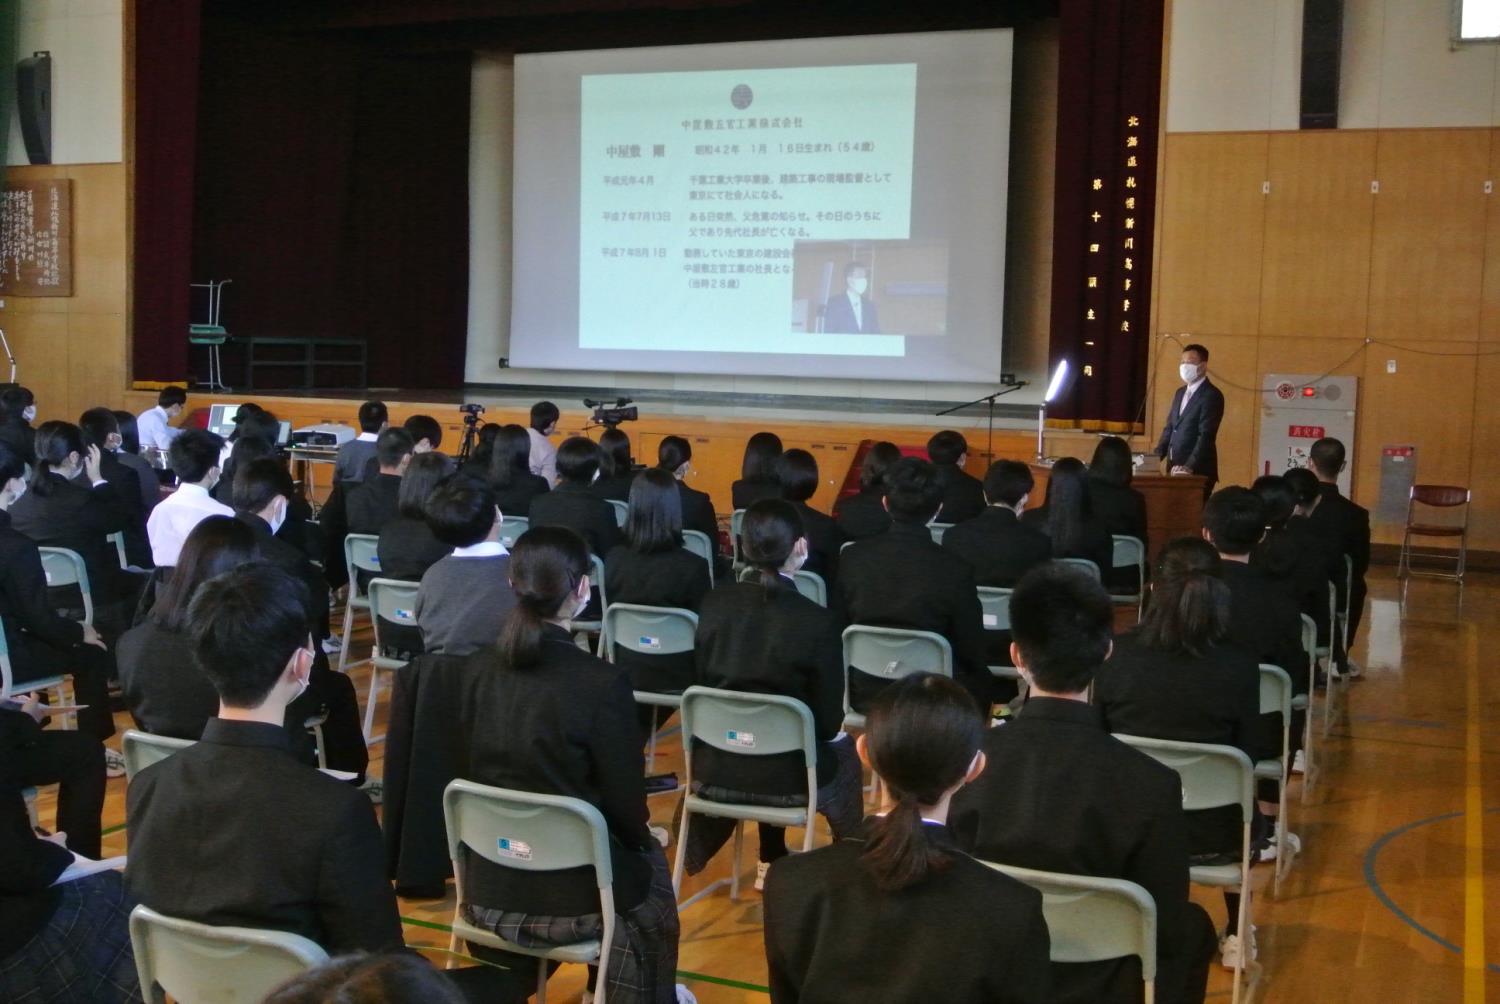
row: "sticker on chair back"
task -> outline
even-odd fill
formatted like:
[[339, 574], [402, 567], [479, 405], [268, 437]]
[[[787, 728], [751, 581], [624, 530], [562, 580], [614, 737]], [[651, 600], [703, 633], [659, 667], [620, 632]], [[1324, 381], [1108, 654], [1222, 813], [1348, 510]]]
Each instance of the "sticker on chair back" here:
[[994, 614], [982, 614], [983, 627], [987, 629], [998, 628], [998, 615]]
[[372, 567], [379, 568], [380, 566], [380, 560], [377, 555], [371, 555], [366, 558], [367, 560]]
[[657, 637], [642, 635], [638, 637], [638, 644], [641, 649], [654, 650], [660, 650], [662, 646], [661, 640]]
[[497, 851], [500, 856], [519, 860], [528, 861], [532, 859], [532, 851], [528, 843], [503, 837], [498, 839]]
[[412, 621], [416, 620], [415, 614], [413, 610], [401, 608], [397, 608], [393, 610], [394, 617], [399, 620]]
[[885, 675], [894, 677], [897, 673], [900, 667], [900, 659], [896, 660], [892, 660], [885, 666]]
[[755, 744], [755, 737], [753, 733], [740, 730], [728, 730], [726, 733], [726, 743], [730, 746], [744, 748], [754, 748]]

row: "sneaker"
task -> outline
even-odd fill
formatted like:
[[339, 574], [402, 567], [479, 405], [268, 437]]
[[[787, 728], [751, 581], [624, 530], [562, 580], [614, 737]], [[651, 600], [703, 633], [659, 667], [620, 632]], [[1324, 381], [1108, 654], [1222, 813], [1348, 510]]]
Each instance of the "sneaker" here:
[[1258, 952], [1254, 934], [1255, 929], [1252, 925], [1249, 941], [1248, 955], [1242, 959], [1242, 946], [1240, 937], [1236, 935], [1227, 935], [1220, 941], [1221, 963], [1224, 968], [1232, 970], [1241, 969], [1256, 961]]
[[651, 834], [658, 842], [662, 848], [668, 847], [670, 840], [670, 832], [666, 827], [658, 825], [650, 825], [648, 828]]
[[1278, 838], [1285, 843], [1288, 852], [1294, 856], [1301, 853], [1302, 847], [1300, 838], [1296, 833], [1288, 831], [1283, 835], [1281, 831], [1281, 822], [1277, 820], [1273, 828], [1272, 834], [1273, 846], [1278, 842]]
[[342, 644], [341, 639], [337, 636], [329, 636], [321, 641], [320, 646], [325, 654], [334, 655], [338, 655], [342, 649]]
[[118, 778], [125, 776], [125, 761], [122, 753], [111, 748], [105, 747], [106, 778]]
[[1306, 771], [1305, 756], [1304, 751], [1299, 749], [1295, 752], [1291, 768], [1291, 773], [1301, 775], [1305, 775]]
[[763, 891], [766, 876], [770, 866], [770, 862], [758, 861], [756, 868], [756, 877], [754, 881], [754, 889], [757, 891]]
[[373, 804], [378, 806], [383, 804], [383, 779], [367, 775], [364, 782], [359, 789], [364, 792]]
[[1363, 672], [1358, 663], [1351, 659], [1347, 659], [1344, 671], [1347, 676], [1352, 679], [1356, 679], [1363, 676]]
[[676, 999], [676, 1004], [697, 1004], [697, 998], [687, 987], [681, 984], [675, 985]]

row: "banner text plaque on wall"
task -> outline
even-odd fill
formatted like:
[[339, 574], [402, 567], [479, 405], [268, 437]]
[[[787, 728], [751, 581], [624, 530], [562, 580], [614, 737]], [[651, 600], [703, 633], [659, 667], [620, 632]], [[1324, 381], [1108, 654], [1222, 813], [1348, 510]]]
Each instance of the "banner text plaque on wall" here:
[[71, 296], [73, 292], [71, 248], [71, 183], [67, 178], [7, 182], [0, 203], [0, 294], [15, 296]]

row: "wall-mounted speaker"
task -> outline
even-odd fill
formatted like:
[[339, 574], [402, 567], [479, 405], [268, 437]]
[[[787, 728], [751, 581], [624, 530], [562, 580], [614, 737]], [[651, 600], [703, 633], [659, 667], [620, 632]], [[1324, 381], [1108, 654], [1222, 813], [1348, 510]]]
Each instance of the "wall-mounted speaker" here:
[[1343, 0], [1305, 0], [1303, 10], [1303, 25], [1300, 96], [1300, 129], [1330, 129], [1337, 128], [1341, 57]]
[[19, 118], [26, 151], [31, 164], [50, 164], [52, 160], [52, 96], [51, 92], [52, 60], [49, 52], [41, 51], [19, 61], [16, 68], [17, 98]]

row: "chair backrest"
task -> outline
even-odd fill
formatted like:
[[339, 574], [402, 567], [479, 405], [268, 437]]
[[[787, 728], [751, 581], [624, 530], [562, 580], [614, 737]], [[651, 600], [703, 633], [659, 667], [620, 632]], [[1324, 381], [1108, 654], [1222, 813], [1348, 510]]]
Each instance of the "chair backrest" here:
[[1260, 664], [1259, 669], [1259, 710], [1261, 714], [1281, 713], [1284, 722], [1289, 721], [1293, 691], [1293, 685], [1289, 673], [1281, 668], [1271, 664]]
[[1254, 782], [1252, 762], [1242, 750], [1226, 745], [1204, 744], [1147, 738], [1118, 733], [1115, 737], [1177, 771], [1183, 785], [1183, 809], [1188, 812], [1237, 804], [1241, 810], [1243, 823], [1248, 824], [1251, 818]]
[[1300, 617], [1302, 626], [1301, 639], [1303, 651], [1307, 654], [1309, 661], [1309, 671], [1315, 671], [1316, 665], [1316, 652], [1317, 630], [1316, 623], [1310, 615], [1303, 613]]
[[176, 1001], [221, 1004], [255, 1004], [285, 981], [328, 960], [328, 954], [313, 941], [293, 933], [237, 927], [217, 927], [163, 915], [143, 906], [135, 907], [129, 918], [131, 940], [143, 996], [152, 1001], [164, 1001], [163, 995], [151, 988], [159, 986]]
[[693, 651], [698, 616], [691, 610], [623, 603], [610, 604], [605, 613], [603, 630], [610, 643], [606, 648], [606, 656], [610, 661], [614, 660], [616, 645], [642, 655], [667, 655]]
[[1146, 554], [1143, 542], [1138, 537], [1117, 534], [1112, 536], [1113, 547], [1112, 556], [1112, 568], [1136, 567], [1144, 571], [1146, 560]]
[[14, 680], [13, 671], [9, 655], [8, 646], [4, 631], [3, 621], [0, 621], [0, 701], [10, 696]]
[[444, 820], [450, 857], [462, 882], [460, 845], [493, 864], [525, 871], [550, 871], [582, 867], [594, 869], [597, 889], [606, 889], [612, 882], [608, 827], [599, 809], [581, 799], [492, 787], [457, 778], [448, 784], [443, 793]]
[[610, 499], [609, 502], [615, 512], [617, 526], [623, 528], [627, 522], [628, 516], [628, 503], [620, 500]]
[[350, 533], [345, 536], [344, 547], [347, 572], [351, 589], [358, 593], [357, 585], [358, 581], [357, 570], [380, 575], [381, 567], [378, 555], [379, 535]]
[[826, 582], [820, 574], [806, 570], [797, 570], [792, 576], [795, 587], [800, 594], [816, 603], [820, 606], [827, 607], [828, 603]]
[[1102, 582], [1102, 575], [1099, 566], [1092, 560], [1080, 558], [1058, 558], [1053, 560], [1059, 564], [1076, 567], [1091, 575], [1096, 582]]
[[499, 539], [503, 546], [508, 550], [512, 549], [517, 541], [529, 528], [529, 518], [507, 515], [503, 517]]
[[415, 607], [420, 585], [416, 582], [383, 578], [376, 578], [369, 582], [367, 588], [371, 609], [376, 649], [381, 648], [380, 626], [381, 620], [413, 628], [418, 628]]
[[605, 583], [605, 570], [603, 561], [600, 556], [590, 553], [590, 588], [597, 594], [601, 611], [606, 610], [608, 606]]
[[1410, 500], [1416, 503], [1433, 507], [1449, 508], [1468, 504], [1472, 495], [1468, 488], [1461, 486], [1430, 484], [1414, 484], [1410, 490]]
[[730, 534], [733, 559], [737, 563], [742, 560], [740, 537], [746, 510], [742, 509], [734, 509], [730, 517]]
[[705, 559], [709, 564], [711, 577], [714, 558], [714, 552], [713, 543], [705, 532], [686, 529], [682, 531], [683, 547], [687, 550]]
[[1010, 627], [1009, 603], [1013, 589], [981, 586], [977, 590], [982, 613], [983, 628], [988, 631], [1008, 631]]
[[82, 597], [86, 623], [92, 624], [93, 614], [93, 605], [89, 577], [84, 560], [77, 552], [67, 548], [48, 546], [38, 547], [48, 587], [76, 585]]
[[928, 528], [934, 543], [942, 544], [944, 536], [947, 530], [952, 528], [954, 524], [933, 522], [928, 524]]
[[789, 696], [748, 693], [695, 686], [684, 691], [680, 710], [684, 745], [688, 751], [689, 775], [691, 771], [690, 743], [694, 738], [722, 751], [753, 756], [795, 752], [803, 752], [805, 765], [810, 770], [816, 770], [817, 750], [811, 711], [803, 702]]
[[870, 675], [894, 680], [918, 672], [932, 672], [952, 677], [953, 658], [950, 644], [944, 637], [932, 632], [861, 625], [855, 624], [845, 629], [842, 636], [845, 665]]
[[123, 531], [119, 531], [107, 535], [106, 539], [114, 545], [119, 565], [122, 570], [128, 569], [129, 563], [126, 551]]
[[127, 780], [131, 779], [140, 771], [171, 756], [181, 750], [193, 745], [195, 741], [165, 736], [155, 735], [132, 729], [125, 732], [122, 738], [122, 750]]
[[1156, 974], [1156, 907], [1152, 896], [1140, 885], [1123, 879], [1061, 874], [986, 862], [990, 866], [1042, 892], [1044, 917], [1050, 934], [1050, 960], [1059, 963], [1083, 963], [1135, 956], [1141, 960], [1143, 981], [1153, 982]]

